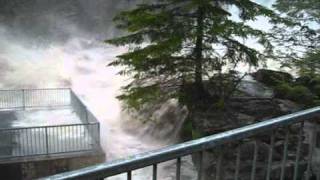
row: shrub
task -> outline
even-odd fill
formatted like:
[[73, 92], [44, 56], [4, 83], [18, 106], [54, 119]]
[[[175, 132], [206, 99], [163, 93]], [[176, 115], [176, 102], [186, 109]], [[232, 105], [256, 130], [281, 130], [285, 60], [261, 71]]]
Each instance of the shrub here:
[[315, 101], [315, 97], [316, 97], [307, 87], [300, 85], [294, 86], [290, 86], [290, 85], [286, 83], [282, 83], [275, 87], [274, 92], [275, 90], [275, 95], [277, 98], [288, 99], [302, 104], [309, 105], [313, 104]]
[[314, 95], [307, 87], [303, 86], [295, 86], [289, 91], [288, 98], [289, 99], [299, 103], [306, 104], [312, 104], [313, 101], [315, 97]]
[[317, 94], [315, 95], [320, 96], [320, 84], [318, 84], [314, 86], [313, 89], [314, 94]]
[[277, 85], [274, 90], [275, 96], [278, 98], [288, 99], [289, 97], [288, 95], [291, 93], [292, 89], [292, 88], [289, 84], [285, 83], [283, 83], [278, 85]]

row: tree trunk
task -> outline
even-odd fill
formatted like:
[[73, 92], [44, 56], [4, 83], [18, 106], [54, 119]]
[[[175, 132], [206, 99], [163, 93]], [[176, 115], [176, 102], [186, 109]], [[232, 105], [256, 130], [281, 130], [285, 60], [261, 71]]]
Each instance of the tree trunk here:
[[203, 7], [200, 7], [199, 6], [197, 16], [198, 14], [197, 21], [197, 35], [196, 39], [195, 56], [195, 84], [198, 92], [201, 93], [202, 90], [203, 92], [203, 80], [202, 76], [203, 70], [202, 68], [203, 64], [203, 57], [202, 53], [203, 49], [203, 39], [204, 13]]

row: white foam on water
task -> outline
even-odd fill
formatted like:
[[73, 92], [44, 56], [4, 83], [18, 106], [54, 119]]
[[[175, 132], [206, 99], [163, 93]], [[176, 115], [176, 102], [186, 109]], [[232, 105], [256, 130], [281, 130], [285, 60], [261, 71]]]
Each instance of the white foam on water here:
[[[118, 48], [110, 46], [92, 39], [80, 38], [73, 38], [63, 44], [59, 44], [42, 47], [29, 47], [24, 45], [17, 40], [0, 34], [1, 39], [0, 44], [0, 61], [1, 67], [0, 87], [4, 89], [25, 88], [31, 88], [66, 87], [71, 86], [81, 97], [88, 105], [90, 109], [98, 118], [101, 124], [101, 143], [102, 147], [106, 153], [107, 161], [123, 158], [144, 152], [164, 147], [169, 145], [175, 140], [169, 141], [164, 141], [154, 138], [149, 134], [140, 132], [148, 132], [138, 128], [133, 132], [125, 131], [130, 124], [122, 119], [124, 113], [121, 109], [121, 104], [115, 97], [120, 94], [120, 87], [128, 82], [130, 78], [117, 75], [119, 69], [114, 67], [108, 67], [107, 64], [113, 60], [117, 55], [126, 51], [126, 48]], [[167, 163], [159, 167], [159, 178], [164, 180], [174, 178], [174, 163]], [[151, 168], [145, 168], [133, 172], [137, 179], [142, 180], [151, 178], [152, 172]], [[186, 168], [191, 170], [184, 177], [190, 177], [195, 174], [191, 164]], [[122, 175], [113, 178], [117, 179], [127, 177]], [[192, 164], [190, 158], [187, 162]], [[161, 128], [158, 133], [161, 134]]]

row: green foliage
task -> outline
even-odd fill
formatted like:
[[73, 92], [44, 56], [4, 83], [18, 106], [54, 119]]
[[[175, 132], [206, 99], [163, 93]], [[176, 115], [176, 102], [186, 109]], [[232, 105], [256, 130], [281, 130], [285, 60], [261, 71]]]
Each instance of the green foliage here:
[[318, 0], [277, 0], [275, 5], [274, 5], [278, 10], [282, 12], [286, 12], [289, 16], [298, 20], [320, 22], [320, 13], [319, 9], [320, 5], [320, 1]]
[[301, 85], [291, 86], [288, 84], [286, 82], [275, 87], [275, 91], [276, 97], [284, 99], [288, 99], [293, 101], [296, 102], [307, 105], [313, 105], [315, 100], [317, 97], [306, 87]]
[[316, 95], [320, 97], [320, 83], [316, 85], [315, 85], [313, 89], [313, 91]]
[[294, 86], [288, 94], [288, 99], [290, 99], [297, 102], [305, 104], [312, 104], [313, 102], [314, 96], [311, 91], [307, 88], [303, 86]]
[[274, 5], [274, 9], [275, 8], [292, 21], [295, 25], [291, 28], [276, 26], [274, 28], [273, 36], [275, 37], [277, 44], [275, 44], [282, 48], [279, 48], [279, 56], [285, 60], [283, 63], [284, 66], [294, 67], [298, 66], [304, 66], [300, 69], [300, 73], [308, 73], [311, 66], [308, 65], [313, 62], [306, 60], [306, 66], [309, 66], [305, 70], [304, 59], [300, 60], [305, 56], [309, 56], [315, 51], [319, 51], [320, 47], [320, 13], [319, 9], [320, 5], [320, 0], [277, 0]]
[[292, 89], [290, 85], [286, 83], [282, 83], [282, 84], [277, 85], [274, 90], [275, 92], [275, 96], [279, 98], [288, 98], [288, 94], [290, 93]]
[[303, 58], [299, 60], [295, 61], [295, 67], [297, 67], [301, 76], [307, 76], [311, 77], [320, 76], [320, 50], [316, 51], [307, 53], [304, 58]]
[[[267, 17], [271, 23], [278, 23], [289, 24], [288, 20], [284, 18], [280, 18], [275, 12], [250, 0], [231, 1], [219, 0], [214, 1], [210, 0], [159, 0], [140, 4], [134, 9], [122, 12], [114, 18], [118, 28], [128, 32], [126, 35], [105, 41], [108, 43], [118, 46], [130, 45], [130, 49], [128, 52], [118, 56], [116, 60], [109, 65], [124, 67], [122, 74], [131, 75], [144, 88], [137, 88], [137, 86], [128, 86], [124, 87], [125, 94], [119, 98], [127, 102], [129, 106], [137, 107], [145, 103], [149, 103], [160, 98], [168, 98], [184, 96], [198, 96], [190, 99], [196, 100], [200, 102], [209, 99], [205, 96], [211, 94], [206, 92], [203, 81], [222, 73], [222, 69], [232, 69], [240, 62], [255, 66], [264, 61], [273, 52], [273, 46], [269, 40], [266, 32], [249, 26], [246, 22], [250, 20], [254, 20], [259, 16]], [[247, 39], [249, 38], [257, 41], [263, 48], [259, 50], [242, 43], [240, 39]], [[182, 92], [184, 84], [193, 84], [195, 90], [188, 94]], [[237, 21], [230, 17], [233, 15], [237, 16], [242, 22]], [[239, 13], [234, 13], [237, 11], [231, 11], [231, 7], [237, 8]], [[215, 94], [224, 94], [227, 92], [215, 92]], [[159, 87], [156, 91], [152, 88]], [[223, 91], [223, 88], [216, 91]]]
[[192, 133], [193, 129], [192, 122], [190, 119], [186, 119], [182, 127], [181, 132], [181, 136], [184, 140], [188, 140], [192, 139]]
[[204, 137], [205, 135], [201, 133], [201, 132], [194, 129], [192, 131], [192, 139], [198, 139]]
[[125, 102], [128, 106], [133, 108], [137, 110], [141, 108], [141, 105], [143, 105], [154, 101], [160, 98], [161, 96], [160, 91], [158, 86], [154, 85], [153, 86], [137, 87], [127, 87], [125, 92], [122, 95], [118, 96], [118, 99], [125, 101]]

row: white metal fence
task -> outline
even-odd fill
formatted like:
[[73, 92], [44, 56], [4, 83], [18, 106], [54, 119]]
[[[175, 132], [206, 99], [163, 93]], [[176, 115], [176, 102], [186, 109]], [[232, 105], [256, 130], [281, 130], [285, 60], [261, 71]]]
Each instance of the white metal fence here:
[[62, 107], [71, 108], [82, 122], [78, 124], [72, 124], [49, 126], [44, 126], [9, 128], [0, 128], [0, 136], [2, 140], [0, 142], [0, 159], [6, 158], [26, 156], [43, 155], [74, 152], [87, 151], [93, 150], [99, 148], [100, 144], [100, 131], [99, 122], [92, 112], [90, 112], [83, 102], [80, 99], [71, 89], [63, 88], [57, 89], [34, 89], [12, 90], [0, 90], [0, 110], [11, 111], [16, 111], [41, 108], [41, 109]]

